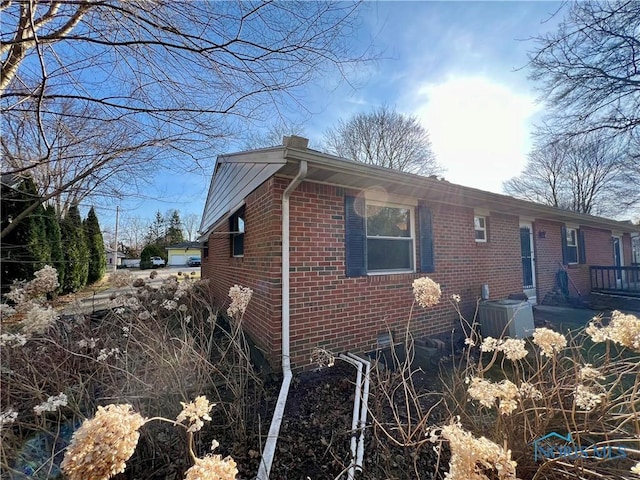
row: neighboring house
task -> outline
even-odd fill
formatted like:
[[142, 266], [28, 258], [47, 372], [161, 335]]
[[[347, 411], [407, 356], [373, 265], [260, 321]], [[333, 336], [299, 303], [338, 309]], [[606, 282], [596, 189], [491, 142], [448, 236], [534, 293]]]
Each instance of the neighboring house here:
[[189, 257], [201, 257], [201, 244], [198, 242], [181, 242], [183, 243], [174, 244], [167, 247], [166, 246], [168, 262], [168, 266], [182, 266], [187, 264]]
[[105, 247], [105, 251], [106, 261], [107, 266], [112, 266], [114, 265], [118, 266], [122, 265], [122, 260], [127, 257], [124, 253], [120, 252], [114, 252], [113, 248]]
[[[557, 289], [557, 273], [566, 268], [570, 294], [586, 296], [590, 291], [590, 265], [631, 265], [631, 234], [638, 235], [640, 226], [548, 207], [439, 180], [358, 163], [307, 149], [307, 139], [288, 137], [284, 146], [220, 156], [216, 162], [200, 229], [203, 246], [202, 277], [208, 278], [216, 300], [224, 304], [230, 287], [237, 283], [252, 288], [254, 293], [243, 320], [244, 328], [271, 361], [278, 363], [282, 351], [281, 342], [289, 337], [291, 365], [298, 368], [309, 365], [312, 351], [319, 347], [335, 351], [371, 351], [389, 333], [401, 335], [410, 318], [410, 330], [417, 336], [449, 332], [458, 319], [450, 302], [451, 295], [460, 294], [462, 311], [471, 321], [483, 284], [488, 284], [492, 300], [523, 292], [534, 301]], [[426, 275], [440, 283], [443, 295], [440, 306], [427, 310], [413, 305], [412, 280]]]

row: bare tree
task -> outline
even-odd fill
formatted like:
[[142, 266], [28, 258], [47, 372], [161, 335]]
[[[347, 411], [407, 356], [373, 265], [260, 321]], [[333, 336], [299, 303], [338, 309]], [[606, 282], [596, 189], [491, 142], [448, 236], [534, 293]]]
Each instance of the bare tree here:
[[428, 132], [421, 125], [417, 117], [404, 115], [384, 106], [372, 112], [356, 114], [347, 121], [341, 120], [336, 127], [332, 127], [325, 132], [323, 148], [333, 154], [363, 163], [381, 166], [405, 172], [429, 175], [441, 173], [443, 169], [437, 162], [432, 150]]
[[596, 131], [604, 131], [609, 135], [622, 135], [639, 146], [638, 129], [640, 121], [640, 3], [635, 0], [617, 1], [570, 2], [566, 16], [555, 32], [536, 38], [537, 47], [530, 55], [531, 78], [539, 82], [540, 90], [550, 109], [548, 117], [557, 132], [570, 136]]
[[[5, 151], [13, 160], [4, 173], [32, 174], [32, 170], [43, 171], [48, 163], [66, 167], [65, 180], [49, 191], [54, 199], [90, 176], [105, 177], [99, 169], [118, 161], [131, 165], [146, 156], [147, 162], [176, 158], [186, 160], [192, 166], [209, 154], [216, 142], [226, 137], [245, 117], [255, 121], [269, 112], [268, 106], [297, 99], [298, 88], [319, 75], [335, 71], [344, 76], [348, 68], [363, 59], [350, 40], [359, 5], [336, 2], [196, 2], [160, 0], [121, 1], [6, 1], [0, 2], [4, 26], [0, 34], [0, 99], [12, 131], [25, 130], [40, 139], [26, 151], [20, 142], [7, 142]], [[75, 149], [67, 158], [58, 136], [61, 131], [73, 132], [82, 121], [92, 122], [98, 135], [112, 130], [119, 141], [105, 153], [104, 145], [95, 148], [98, 159], [93, 161], [94, 168], [74, 170]], [[70, 133], [62, 138], [74, 146]], [[76, 139], [77, 145], [84, 144], [87, 138]], [[81, 191], [91, 191], [91, 186], [82, 186]], [[6, 228], [13, 229], [20, 217]]]
[[627, 213], [635, 206], [640, 204], [640, 191], [637, 187], [640, 176], [638, 172], [634, 172], [633, 165], [625, 149], [625, 142], [600, 135], [590, 135], [561, 140], [554, 140], [540, 144], [530, 153], [528, 161], [522, 173], [504, 183], [505, 192], [516, 197], [565, 209], [588, 214], [619, 216]]
[[248, 150], [278, 146], [282, 145], [283, 137], [292, 135], [305, 136], [302, 124], [288, 122], [282, 119], [274, 123], [272, 123], [266, 131], [262, 132], [254, 129], [248, 132], [245, 139], [244, 148]]
[[200, 224], [200, 215], [193, 213], [188, 213], [182, 217], [182, 224], [185, 235], [186, 241], [195, 241], [198, 228]]

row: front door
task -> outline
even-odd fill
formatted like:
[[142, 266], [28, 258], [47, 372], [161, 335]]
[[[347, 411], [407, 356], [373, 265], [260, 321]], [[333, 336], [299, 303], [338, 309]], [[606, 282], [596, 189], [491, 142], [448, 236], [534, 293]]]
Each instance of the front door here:
[[[621, 267], [623, 266], [621, 241], [620, 237], [612, 236], [613, 251], [614, 265], [617, 267]], [[619, 287], [622, 280], [622, 269], [616, 269], [616, 281]]]
[[528, 296], [531, 303], [536, 303], [535, 269], [535, 260], [533, 240], [533, 232], [531, 223], [526, 223], [520, 223], [521, 258], [522, 264], [522, 276], [523, 292]]

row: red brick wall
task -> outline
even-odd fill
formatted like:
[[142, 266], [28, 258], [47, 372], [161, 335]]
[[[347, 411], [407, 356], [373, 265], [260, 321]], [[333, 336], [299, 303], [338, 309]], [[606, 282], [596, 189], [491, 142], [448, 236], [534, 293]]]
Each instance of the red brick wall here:
[[[403, 333], [413, 305], [412, 281], [424, 274], [400, 274], [367, 276], [351, 278], [345, 277], [344, 224], [344, 197], [348, 192], [341, 188], [304, 182], [291, 196], [291, 338], [292, 364], [298, 367], [309, 365], [312, 350], [318, 346], [335, 352], [372, 350], [376, 345], [377, 337], [390, 329], [399, 337]], [[448, 299], [453, 294], [460, 294], [463, 299], [462, 308], [470, 321], [483, 283], [489, 283], [492, 298], [503, 297], [514, 291], [520, 291], [521, 273], [518, 217], [493, 214], [489, 219], [489, 242], [482, 244], [474, 242], [473, 209], [429, 204], [433, 212], [434, 241], [436, 272], [428, 275], [441, 284], [444, 299], [439, 306], [427, 311], [416, 305], [413, 309], [411, 329], [416, 336], [450, 331], [457, 316]]]
[[[231, 257], [230, 236], [226, 234], [211, 234], [208, 240], [208, 257], [202, 259], [202, 277], [210, 279], [210, 287], [216, 305], [223, 305], [225, 310], [229, 303], [228, 293], [231, 286], [238, 284], [252, 288], [254, 293], [243, 320], [245, 330], [265, 353], [267, 357], [276, 358], [275, 346], [279, 349], [281, 338], [280, 320], [281, 316], [281, 239], [280, 235], [281, 215], [281, 202], [273, 196], [274, 179], [270, 179], [253, 192], [246, 198], [245, 219], [244, 257]], [[215, 232], [229, 232], [228, 221], [224, 221]]]
[[[546, 294], [556, 289], [556, 274], [561, 269], [562, 255], [561, 223], [537, 219], [534, 224], [534, 239], [536, 255], [536, 267], [537, 295], [540, 302]], [[581, 226], [585, 242], [586, 263], [568, 265], [567, 272], [570, 279], [569, 284], [569, 290], [571, 297], [579, 294], [583, 297], [590, 293], [590, 276], [589, 266], [594, 265], [613, 265], [613, 257], [610, 231]], [[543, 239], [540, 232], [545, 232]]]

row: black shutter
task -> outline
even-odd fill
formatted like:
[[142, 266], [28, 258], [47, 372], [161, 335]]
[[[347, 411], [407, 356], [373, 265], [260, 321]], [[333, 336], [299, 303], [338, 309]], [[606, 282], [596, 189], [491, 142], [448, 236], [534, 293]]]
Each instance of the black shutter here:
[[580, 264], [585, 264], [586, 262], [586, 255], [585, 244], [584, 233], [580, 228], [577, 232], [578, 238], [577, 237], [578, 245], [578, 260]]
[[420, 271], [424, 273], [431, 273], [435, 271], [435, 263], [433, 243], [433, 235], [432, 214], [431, 209], [421, 204], [418, 208], [420, 235]]
[[562, 261], [563, 265], [568, 265], [568, 258], [569, 258], [567, 242], [567, 231], [565, 226], [562, 226], [561, 229], [562, 254]]
[[355, 197], [345, 196], [345, 251], [346, 277], [353, 277], [366, 275], [366, 249], [365, 208], [364, 199]]

